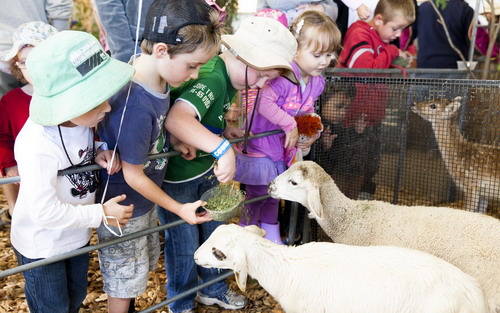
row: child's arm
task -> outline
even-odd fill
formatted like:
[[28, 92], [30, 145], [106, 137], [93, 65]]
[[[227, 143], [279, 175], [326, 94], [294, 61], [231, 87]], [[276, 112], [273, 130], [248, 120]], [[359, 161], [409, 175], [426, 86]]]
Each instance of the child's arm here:
[[173, 199], [167, 194], [147, 176], [145, 174], [143, 164], [137, 164], [137, 165], [122, 161], [122, 168], [124, 177], [127, 184], [147, 199], [176, 214], [190, 224], [197, 224], [209, 221], [212, 219], [206, 215], [200, 215], [196, 213], [197, 208], [203, 205], [203, 201], [199, 200], [193, 203], [182, 204]]
[[[190, 104], [182, 100], [177, 100], [168, 113], [165, 124], [168, 131], [177, 138], [183, 142], [193, 146], [207, 153], [212, 153], [222, 143], [224, 139], [216, 135], [210, 131], [198, 121], [196, 112]], [[214, 169], [214, 173], [220, 182], [229, 182], [233, 177], [236, 170], [234, 153], [232, 149], [228, 149], [218, 160], [217, 164]]]
[[393, 61], [400, 53], [399, 49], [394, 45], [386, 45], [380, 47], [380, 52], [377, 56], [374, 49], [378, 49], [372, 46], [373, 39], [369, 33], [365, 32], [365, 29], [359, 29], [359, 32], [348, 32], [340, 58], [343, 66], [349, 68], [375, 68], [388, 69]]
[[29, 197], [34, 205], [30, 212], [30, 216], [33, 222], [39, 226], [50, 229], [85, 228], [94, 228], [99, 226], [103, 219], [104, 215], [111, 215], [117, 218], [118, 222], [123, 225], [132, 217], [133, 205], [124, 206], [117, 203], [125, 199], [124, 195], [113, 198], [107, 201], [104, 205], [98, 204], [88, 204], [82, 205], [76, 204], [72, 204], [61, 201], [58, 195], [58, 188], [61, 188], [58, 183], [57, 169], [59, 168], [60, 162], [48, 153], [39, 153], [31, 156], [21, 156], [19, 159], [20, 170], [22, 175], [23, 188], [30, 190]]
[[296, 145], [298, 138], [298, 133], [297, 124], [293, 116], [290, 115], [285, 111], [279, 107], [276, 103], [279, 97], [277, 93], [269, 86], [267, 85], [262, 88], [259, 103], [257, 107], [257, 111], [262, 115], [267, 118], [270, 122], [278, 126], [285, 132], [286, 136], [285, 144], [285, 148], [291, 149]]

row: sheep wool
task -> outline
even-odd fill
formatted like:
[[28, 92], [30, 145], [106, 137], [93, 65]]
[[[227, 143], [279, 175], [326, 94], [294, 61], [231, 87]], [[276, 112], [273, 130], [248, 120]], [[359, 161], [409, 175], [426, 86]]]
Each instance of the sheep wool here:
[[358, 246], [389, 245], [409, 248], [419, 250], [441, 258], [459, 268], [466, 273], [477, 279], [487, 300], [490, 313], [500, 313], [500, 221], [490, 216], [443, 207], [415, 206], [402, 206], [379, 201], [369, 201], [351, 200], [341, 193], [331, 177], [317, 164], [311, 161], [297, 162], [269, 184], [269, 194], [275, 198], [299, 202], [309, 210], [310, 214], [334, 242]]
[[237, 225], [220, 225], [194, 255], [196, 264], [206, 267], [231, 269], [235, 271], [236, 280], [240, 289], [245, 290], [247, 275], [251, 276], [278, 301], [287, 313], [403, 313], [474, 313], [487, 312], [484, 296], [476, 280], [449, 263], [434, 256], [416, 250], [387, 246], [362, 247], [331, 243], [310, 243], [295, 247], [278, 245], [262, 237], [266, 232], [254, 225], [243, 228]]

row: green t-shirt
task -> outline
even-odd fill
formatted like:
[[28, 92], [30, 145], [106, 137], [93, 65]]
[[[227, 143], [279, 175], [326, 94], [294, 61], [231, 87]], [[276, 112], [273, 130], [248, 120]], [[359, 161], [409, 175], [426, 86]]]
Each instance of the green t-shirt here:
[[[171, 98], [174, 103], [178, 98], [192, 105], [196, 112], [201, 123], [212, 132], [220, 136], [225, 128], [225, 121], [224, 116], [230, 107], [233, 99], [237, 92], [232, 85], [223, 60], [218, 55], [211, 59], [211, 60], [201, 67], [198, 78], [187, 82], [176, 88], [171, 91]], [[190, 161], [186, 160], [180, 156], [169, 157], [169, 160], [165, 177], [165, 182], [178, 183], [188, 181], [199, 177], [208, 171], [213, 165], [214, 161], [214, 157], [210, 155], [203, 157], [198, 157]], [[204, 151], [197, 151], [197, 155], [206, 154]]]

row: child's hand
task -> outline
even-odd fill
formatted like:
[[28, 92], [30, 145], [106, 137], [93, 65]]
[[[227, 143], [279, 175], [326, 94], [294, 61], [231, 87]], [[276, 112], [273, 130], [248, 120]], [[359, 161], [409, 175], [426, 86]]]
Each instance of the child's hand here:
[[298, 129], [296, 126], [293, 130], [288, 133], [286, 133], [286, 138], [284, 146], [285, 148], [292, 149], [297, 144], [298, 138]]
[[134, 207], [133, 204], [127, 206], [118, 204], [122, 201], [126, 199], [126, 195], [121, 195], [110, 199], [103, 204], [104, 214], [107, 216], [112, 216], [117, 219], [106, 219], [109, 225], [117, 227], [117, 220], [122, 226], [127, 223], [132, 216], [133, 211]]
[[182, 157], [187, 160], [191, 160], [195, 158], [196, 156], [196, 149], [195, 147], [182, 142], [177, 142], [173, 147], [176, 151], [180, 152]]
[[[5, 173], [5, 177], [14, 177], [19, 176], [18, 167], [16, 166], [11, 166], [13, 167], [8, 167], [4, 168]], [[1, 171], [0, 172], [0, 178], [2, 178], [3, 177]], [[19, 182], [15, 183], [13, 184], [19, 185]]]
[[322, 136], [321, 137], [321, 141], [325, 149], [328, 149], [332, 147], [334, 140], [337, 136], [337, 134], [332, 134], [330, 125], [328, 125], [323, 132]]
[[371, 10], [365, 4], [361, 4], [357, 9], [357, 13], [360, 20], [367, 20], [371, 15]]
[[367, 117], [366, 113], [363, 113], [359, 118], [358, 117], [354, 123], [354, 130], [359, 134], [363, 133], [367, 125], [366, 118]]
[[187, 203], [182, 205], [180, 211], [179, 209], [178, 215], [188, 223], [192, 225], [195, 224], [200, 224], [212, 220], [212, 218], [208, 215], [206, 211], [201, 213], [196, 213], [196, 210], [201, 206], [205, 204], [205, 202], [201, 200], [199, 200], [193, 203]]
[[244, 131], [239, 128], [236, 126], [232, 125], [228, 125], [225, 129], [223, 134], [226, 139], [230, 139], [239, 138], [244, 136]]
[[317, 139], [319, 137], [314, 136], [309, 138], [306, 141], [300, 142], [297, 143], [297, 147], [303, 150], [308, 150]]
[[112, 175], [121, 170], [121, 160], [118, 153], [115, 154], [115, 157], [112, 164], [111, 163], [113, 152], [112, 150], [98, 150], [95, 161], [97, 164], [106, 169], [107, 169], [107, 174]]
[[218, 180], [222, 183], [229, 182], [233, 178], [236, 171], [236, 166], [234, 150], [231, 147], [224, 155], [217, 160], [214, 169], [214, 173]]

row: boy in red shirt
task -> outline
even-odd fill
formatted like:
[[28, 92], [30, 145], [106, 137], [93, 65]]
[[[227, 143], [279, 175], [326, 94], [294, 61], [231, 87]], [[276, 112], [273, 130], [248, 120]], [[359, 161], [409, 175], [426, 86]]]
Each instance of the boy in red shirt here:
[[[373, 19], [369, 22], [359, 21], [353, 23], [346, 33], [342, 51], [339, 58], [339, 67], [348, 68], [369, 68], [388, 69], [398, 56], [407, 60], [410, 56], [408, 52], [404, 52], [389, 43], [399, 37], [404, 29], [414, 21], [416, 9], [412, 0], [380, 0], [376, 6]], [[372, 180], [379, 168], [380, 152], [380, 137], [381, 123], [385, 116], [385, 108], [389, 94], [388, 86], [381, 84], [373, 84], [356, 83], [356, 96], [353, 101], [344, 123], [344, 127], [353, 127], [356, 132], [366, 137], [367, 147], [370, 151], [367, 155], [371, 155], [363, 170], [364, 180], [358, 199], [372, 199], [375, 193], [376, 185]]]

